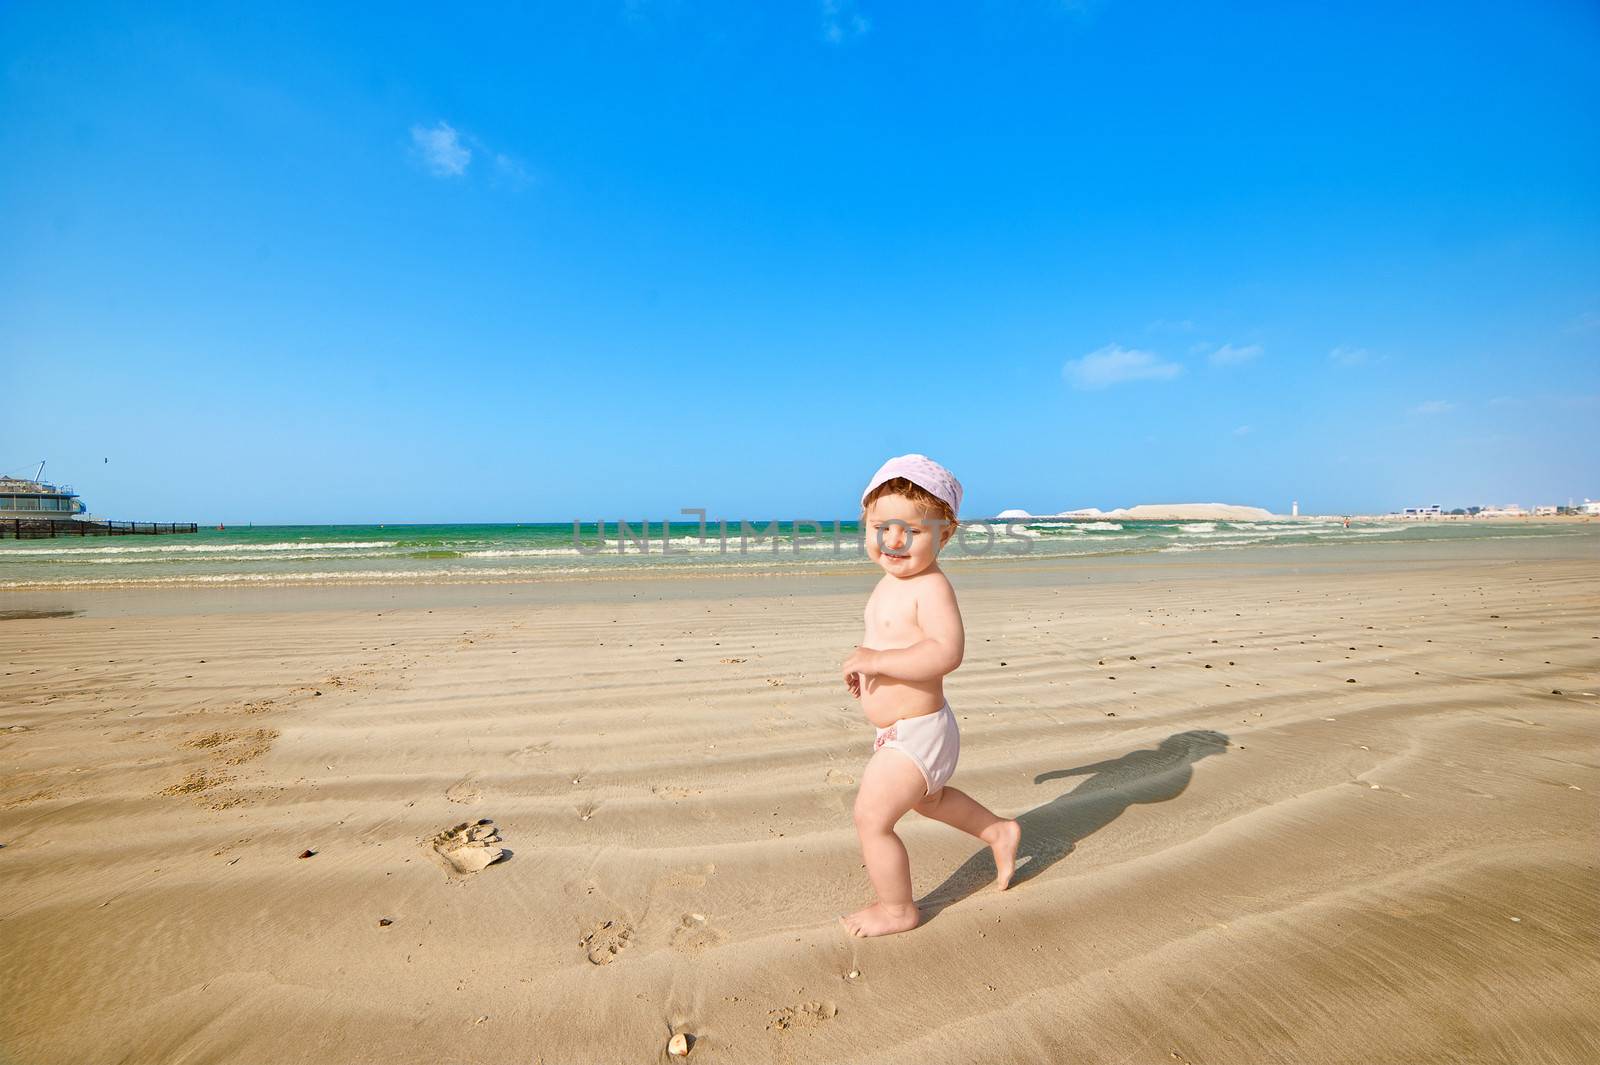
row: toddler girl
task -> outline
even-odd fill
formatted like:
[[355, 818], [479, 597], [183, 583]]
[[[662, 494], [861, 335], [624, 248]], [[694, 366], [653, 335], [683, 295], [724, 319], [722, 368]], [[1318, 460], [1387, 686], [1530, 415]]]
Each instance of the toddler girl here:
[[864, 642], [843, 663], [844, 682], [877, 730], [874, 752], [866, 768], [854, 807], [854, 821], [877, 902], [841, 920], [854, 935], [875, 936], [910, 930], [921, 917], [913, 902], [908, 855], [893, 827], [909, 809], [951, 825], [986, 842], [993, 852], [999, 890], [1009, 886], [1021, 831], [1017, 821], [1001, 819], [965, 793], [946, 785], [956, 766], [960, 743], [956, 719], [943, 694], [942, 679], [960, 665], [964, 650], [964, 631], [954, 592], [936, 558], [955, 528], [963, 488], [949, 471], [921, 454], [892, 458], [877, 471], [862, 496], [866, 551], [884, 572], [866, 604]]

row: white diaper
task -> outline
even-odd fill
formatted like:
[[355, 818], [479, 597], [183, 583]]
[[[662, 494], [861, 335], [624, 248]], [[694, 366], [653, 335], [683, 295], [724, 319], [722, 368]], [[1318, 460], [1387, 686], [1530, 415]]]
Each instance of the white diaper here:
[[947, 701], [939, 710], [933, 713], [898, 720], [886, 728], [877, 729], [874, 750], [886, 747], [902, 752], [916, 764], [926, 781], [926, 794], [930, 795], [942, 788], [954, 773], [959, 754], [960, 738], [956, 719]]

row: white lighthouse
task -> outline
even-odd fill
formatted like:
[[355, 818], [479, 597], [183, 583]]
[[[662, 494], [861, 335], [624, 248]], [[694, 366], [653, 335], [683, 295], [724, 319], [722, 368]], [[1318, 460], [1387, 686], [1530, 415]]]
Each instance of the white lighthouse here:
[[1292, 502], [1291, 511], [1291, 517], [1299, 517], [1298, 502], [1297, 500]]

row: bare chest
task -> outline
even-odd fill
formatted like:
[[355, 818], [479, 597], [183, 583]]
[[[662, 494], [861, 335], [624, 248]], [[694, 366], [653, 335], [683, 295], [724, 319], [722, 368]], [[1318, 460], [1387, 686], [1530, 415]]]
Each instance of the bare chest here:
[[918, 624], [915, 600], [911, 594], [894, 589], [879, 589], [870, 597], [864, 613], [865, 627], [864, 645], [877, 649], [896, 649], [911, 646], [920, 641], [923, 635]]

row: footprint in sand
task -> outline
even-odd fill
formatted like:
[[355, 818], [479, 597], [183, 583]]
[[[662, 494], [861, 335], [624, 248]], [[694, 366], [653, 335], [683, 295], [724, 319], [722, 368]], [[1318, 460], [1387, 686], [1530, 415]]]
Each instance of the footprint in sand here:
[[782, 1031], [814, 1028], [824, 1022], [833, 1018], [838, 1013], [836, 1005], [831, 1002], [812, 1001], [796, 1006], [770, 1010], [768, 1014], [768, 1029]]
[[701, 794], [703, 790], [695, 787], [676, 785], [657, 785], [652, 787], [652, 792], [658, 797], [671, 800], [679, 800]]
[[226, 764], [232, 766], [242, 765], [266, 753], [280, 734], [278, 729], [260, 728], [251, 730], [233, 731], [213, 731], [193, 736], [180, 743], [185, 748], [211, 751]]
[[198, 769], [190, 772], [184, 780], [163, 789], [160, 794], [168, 796], [191, 795], [205, 792], [230, 782], [232, 778], [222, 773], [204, 769]]
[[481, 819], [475, 823], [464, 822], [436, 835], [430, 842], [430, 849], [444, 864], [448, 871], [463, 876], [473, 874], [508, 856], [510, 852], [498, 845], [503, 841], [491, 819]]
[[854, 776], [837, 769], [829, 769], [825, 778], [826, 783], [830, 785], [841, 786], [853, 786], [856, 782]]
[[579, 941], [579, 945], [586, 953], [587, 959], [594, 965], [605, 965], [613, 961], [620, 952], [630, 944], [633, 933], [632, 929], [620, 920], [608, 920], [600, 923]]
[[508, 755], [509, 759], [519, 764], [523, 764], [539, 756], [548, 754], [552, 748], [552, 744], [547, 741], [522, 747]]
[[684, 914], [671, 937], [671, 945], [674, 950], [687, 954], [698, 954], [705, 950], [719, 945], [727, 940], [727, 934], [711, 925], [707, 916], [699, 913]]
[[704, 888], [711, 876], [715, 873], [716, 867], [714, 863], [708, 863], [702, 866], [686, 868], [670, 871], [657, 878], [652, 885], [651, 894], [664, 890]]
[[481, 790], [473, 783], [470, 774], [454, 784], [446, 790], [445, 797], [451, 802], [461, 804], [473, 804], [479, 801], [482, 796]]

